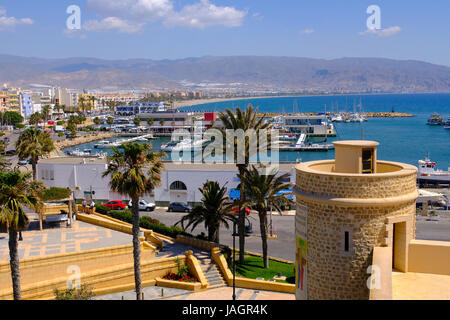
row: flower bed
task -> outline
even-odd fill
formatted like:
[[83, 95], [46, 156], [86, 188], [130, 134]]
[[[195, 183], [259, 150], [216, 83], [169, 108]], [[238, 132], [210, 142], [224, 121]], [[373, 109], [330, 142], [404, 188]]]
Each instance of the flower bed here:
[[171, 272], [162, 277], [162, 279], [167, 280], [182, 282], [193, 283], [200, 282], [195, 277], [189, 274], [185, 274], [184, 276], [181, 276], [175, 273]]

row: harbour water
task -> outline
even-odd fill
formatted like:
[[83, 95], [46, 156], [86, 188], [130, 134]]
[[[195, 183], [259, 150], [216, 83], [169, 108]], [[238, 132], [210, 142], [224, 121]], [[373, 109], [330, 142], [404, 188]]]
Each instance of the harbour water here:
[[[346, 140], [361, 139], [363, 130], [365, 140], [375, 140], [379, 142], [378, 157], [381, 160], [385, 159], [417, 165], [417, 161], [424, 158], [427, 153], [433, 161], [437, 162], [439, 168], [446, 170], [450, 167], [450, 130], [446, 130], [441, 126], [426, 126], [427, 118], [434, 112], [441, 114], [446, 120], [450, 115], [450, 94], [408, 94], [406, 95], [360, 95], [266, 98], [212, 103], [185, 108], [181, 110], [200, 111], [222, 111], [228, 108], [233, 109], [237, 107], [245, 108], [249, 103], [259, 108], [260, 112], [274, 113], [311, 112], [324, 112], [327, 104], [327, 112], [345, 111], [350, 112], [359, 111], [359, 104], [361, 100], [364, 112], [389, 112], [393, 111], [414, 114], [414, 118], [369, 118], [369, 122], [357, 123], [335, 123], [338, 137], [328, 138], [328, 143], [338, 140]], [[334, 151], [322, 152], [286, 152], [280, 152], [280, 161], [295, 161], [299, 159], [306, 161], [329, 159], [334, 158]], [[161, 145], [168, 142], [169, 138], [159, 138], [152, 141], [153, 147], [157, 152]], [[75, 147], [81, 150], [88, 148], [94, 150], [93, 143]], [[315, 138], [314, 142], [321, 142], [326, 138]]]

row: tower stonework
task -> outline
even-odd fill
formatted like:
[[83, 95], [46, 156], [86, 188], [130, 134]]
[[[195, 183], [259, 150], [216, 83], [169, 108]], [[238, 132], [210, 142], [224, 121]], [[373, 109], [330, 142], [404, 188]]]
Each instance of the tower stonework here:
[[369, 289], [367, 283], [370, 273], [368, 269], [372, 264], [372, 255], [374, 247], [392, 247], [392, 267], [406, 273], [408, 269], [408, 242], [415, 238], [415, 202], [418, 196], [416, 185], [417, 168], [407, 164], [377, 160], [377, 142], [369, 141], [335, 141], [336, 159], [303, 163], [296, 166], [297, 173], [295, 190], [297, 203], [296, 226], [296, 299], [369, 299]]

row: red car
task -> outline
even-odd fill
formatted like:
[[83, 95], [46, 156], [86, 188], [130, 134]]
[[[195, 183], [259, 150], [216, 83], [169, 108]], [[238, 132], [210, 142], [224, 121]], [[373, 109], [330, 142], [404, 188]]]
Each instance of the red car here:
[[[248, 216], [251, 212], [250, 210], [247, 206], [245, 209], [245, 211], [247, 214]], [[238, 209], [237, 207], [233, 209], [234, 213], [237, 214], [239, 213], [239, 207]]]
[[115, 210], [124, 210], [127, 208], [127, 204], [125, 202], [118, 200], [113, 200], [103, 204], [101, 205], [110, 208], [108, 209]]

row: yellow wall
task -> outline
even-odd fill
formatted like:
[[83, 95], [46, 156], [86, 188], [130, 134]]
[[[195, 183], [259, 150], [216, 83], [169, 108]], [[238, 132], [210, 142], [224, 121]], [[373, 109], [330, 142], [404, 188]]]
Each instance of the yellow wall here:
[[377, 266], [372, 268], [370, 276], [372, 281], [368, 280], [372, 286], [370, 289], [370, 300], [392, 300], [392, 247], [374, 247], [373, 253], [372, 266]]
[[450, 242], [438, 241], [416, 240], [412, 240], [409, 245], [409, 267], [408, 272], [437, 274], [442, 275], [450, 275]]
[[[133, 248], [131, 244], [127, 245], [97, 249], [65, 254], [52, 255], [28, 259], [20, 260], [21, 286], [26, 286], [60, 277], [68, 278], [71, 275], [67, 273], [68, 267], [73, 266], [79, 267], [81, 273], [86, 273], [101, 269], [110, 266], [114, 266], [133, 262]], [[9, 262], [4, 262], [0, 264], [0, 291], [11, 288], [11, 278]], [[155, 257], [155, 251], [146, 246], [141, 243], [141, 261], [149, 260]]]

